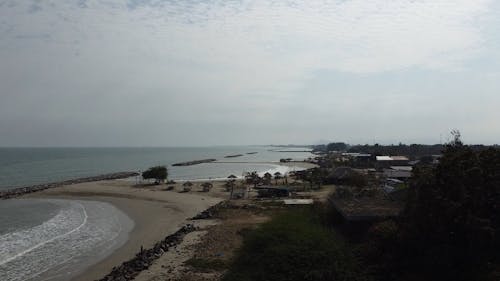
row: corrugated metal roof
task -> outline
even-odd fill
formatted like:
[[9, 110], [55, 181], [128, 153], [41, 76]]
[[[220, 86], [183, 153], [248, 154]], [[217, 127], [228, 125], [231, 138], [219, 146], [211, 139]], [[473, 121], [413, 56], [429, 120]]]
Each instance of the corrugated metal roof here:
[[397, 161], [407, 161], [409, 160], [408, 157], [404, 156], [391, 156], [392, 160]]
[[389, 156], [376, 156], [376, 160], [379, 161], [392, 161], [393, 159]]
[[376, 160], [379, 161], [408, 161], [409, 159], [405, 156], [376, 156]]

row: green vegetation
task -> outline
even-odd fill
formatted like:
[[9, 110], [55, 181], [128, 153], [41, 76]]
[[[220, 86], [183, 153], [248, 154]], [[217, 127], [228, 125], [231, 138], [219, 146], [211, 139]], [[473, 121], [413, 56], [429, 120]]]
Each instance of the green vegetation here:
[[222, 260], [218, 259], [213, 259], [195, 258], [191, 258], [185, 262], [185, 264], [190, 266], [197, 270], [202, 271], [209, 271], [213, 270], [217, 271], [226, 269], [228, 266], [226, 262]]
[[458, 132], [454, 140], [446, 146], [443, 156], [437, 166], [420, 166], [414, 172], [414, 176], [409, 188], [409, 194], [405, 214], [397, 223], [387, 222], [373, 226], [370, 232], [372, 236], [366, 241], [363, 255], [371, 266], [378, 280], [416, 280], [465, 281], [500, 280], [500, 150], [492, 148], [485, 150], [478, 150], [462, 144]]
[[330, 143], [326, 146], [326, 150], [329, 151], [343, 151], [347, 150], [348, 146], [346, 143], [340, 142], [336, 142], [334, 143]]
[[166, 180], [168, 175], [168, 171], [166, 167], [164, 166], [156, 166], [150, 168], [142, 173], [142, 177], [145, 179], [155, 179], [155, 183], [158, 184], [165, 181]]
[[223, 281], [269, 280], [278, 281], [282, 280], [293, 281], [313, 280], [317, 281], [326, 280], [347, 280], [351, 281], [368, 280], [361, 271], [356, 260], [351, 252], [333, 230], [322, 225], [318, 213], [308, 209], [299, 209], [280, 214], [258, 228], [245, 234], [244, 243], [236, 259], [224, 277]]
[[[433, 163], [432, 157], [421, 157], [421, 163], [414, 167], [412, 179], [399, 188], [407, 189], [408, 196], [400, 199], [405, 205], [403, 214], [397, 219], [376, 222], [348, 223], [325, 205], [324, 212], [319, 208], [290, 210], [284, 211], [260, 227], [245, 233], [243, 246], [223, 280], [351, 280], [408, 281], [420, 280], [437, 281], [500, 281], [500, 151], [499, 147], [469, 146], [461, 143], [459, 131], [455, 131], [453, 141], [443, 146], [429, 146], [411, 145], [387, 146], [382, 149], [384, 154], [404, 154], [409, 155], [442, 154], [438, 164]], [[300, 174], [300, 179], [313, 183], [330, 178], [341, 178], [351, 185], [361, 187], [368, 185], [376, 179], [355, 174], [340, 173], [324, 175], [322, 169], [314, 169]], [[349, 248], [337, 233], [352, 233], [345, 239], [351, 239]], [[370, 148], [382, 148], [376, 145]]]

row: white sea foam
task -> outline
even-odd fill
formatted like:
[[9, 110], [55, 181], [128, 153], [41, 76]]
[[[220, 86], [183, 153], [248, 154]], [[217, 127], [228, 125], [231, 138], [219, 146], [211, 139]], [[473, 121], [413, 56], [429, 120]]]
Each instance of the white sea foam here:
[[[39, 225], [26, 230], [0, 235], [0, 274], [5, 281], [29, 280], [56, 280], [67, 279], [67, 275], [82, 269], [82, 266], [89, 265], [90, 261], [95, 262], [106, 255], [110, 249], [118, 246], [122, 241], [116, 240], [117, 236], [127, 233], [132, 227], [132, 222], [125, 217], [121, 212], [111, 205], [104, 202], [64, 200], [49, 200], [58, 204], [62, 209], [51, 219]], [[68, 268], [72, 268], [72, 272], [67, 272]]]

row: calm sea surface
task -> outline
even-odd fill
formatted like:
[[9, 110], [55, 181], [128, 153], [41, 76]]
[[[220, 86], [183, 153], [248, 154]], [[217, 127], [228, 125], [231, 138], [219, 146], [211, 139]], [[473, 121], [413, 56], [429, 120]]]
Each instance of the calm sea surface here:
[[[280, 158], [289, 158], [302, 160], [312, 156], [307, 152], [276, 152], [270, 150], [283, 150], [275, 147], [253, 146], [231, 146], [233, 147], [147, 148], [0, 148], [0, 189], [6, 189], [10, 188], [90, 176], [113, 172], [128, 171], [140, 171], [154, 165], [167, 165], [169, 169], [169, 179], [195, 179], [224, 178], [231, 174], [239, 176], [244, 172], [253, 171], [261, 172], [271, 170], [284, 169], [276, 165], [262, 163], [265, 162], [278, 162]], [[201, 159], [214, 158], [219, 161], [230, 162], [261, 162], [259, 163], [207, 163], [193, 166], [181, 167], [171, 167], [174, 163]], [[233, 158], [224, 158], [224, 156], [241, 154], [245, 156]], [[288, 148], [284, 150], [296, 151], [302, 149]], [[245, 154], [249, 152], [259, 152], [255, 154]]]
[[[133, 227], [133, 223], [124, 213], [108, 203], [89, 201], [45, 199], [10, 199], [0, 201], [0, 280], [5, 281], [32, 280], [57, 281], [68, 280], [92, 264], [103, 258], [124, 243]], [[171, 148], [0, 148], [0, 189], [4, 189], [123, 171], [140, 171], [154, 165], [168, 165], [170, 179], [194, 179], [225, 178], [231, 174], [240, 176], [245, 172], [256, 171], [285, 172], [298, 168], [281, 166], [276, 163], [280, 158], [305, 159], [312, 155], [307, 152], [275, 152], [275, 147], [251, 146], [237, 147]], [[171, 167], [172, 163], [202, 159], [215, 158], [221, 162], [182, 167]], [[233, 158], [224, 158], [225, 155], [243, 154], [244, 156]], [[255, 154], [245, 154], [249, 152], [258, 152]]]

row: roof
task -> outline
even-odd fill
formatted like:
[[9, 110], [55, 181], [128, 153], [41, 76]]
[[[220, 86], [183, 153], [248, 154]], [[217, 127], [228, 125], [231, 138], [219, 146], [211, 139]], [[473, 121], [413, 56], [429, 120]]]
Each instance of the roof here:
[[309, 205], [313, 204], [313, 199], [285, 199], [284, 201], [285, 205]]
[[329, 174], [328, 177], [339, 179], [342, 179], [350, 175], [353, 171], [351, 167], [337, 167], [334, 171]]
[[412, 174], [411, 171], [396, 170], [386, 169], [384, 171], [384, 176], [391, 178], [410, 178]]
[[371, 157], [371, 154], [361, 153], [342, 153], [343, 156], [361, 157]]
[[413, 167], [411, 166], [391, 166], [390, 168], [394, 170], [407, 171], [412, 171], [413, 169]]
[[376, 156], [376, 160], [379, 161], [407, 161], [409, 160], [408, 157], [404, 156]]
[[391, 156], [392, 160], [397, 161], [407, 161], [409, 160], [408, 157], [404, 156]]
[[376, 160], [379, 161], [392, 161], [393, 159], [389, 156], [376, 156]]

